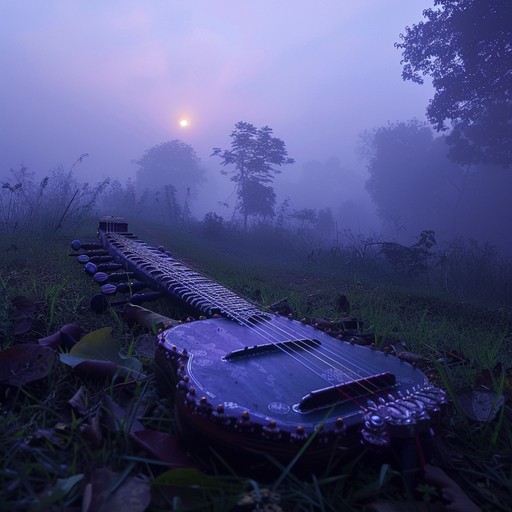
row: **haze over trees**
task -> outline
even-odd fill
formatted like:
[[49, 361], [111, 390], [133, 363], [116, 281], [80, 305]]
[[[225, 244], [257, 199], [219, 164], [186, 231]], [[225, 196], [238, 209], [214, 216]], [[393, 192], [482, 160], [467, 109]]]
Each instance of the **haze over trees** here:
[[442, 138], [435, 138], [429, 126], [416, 120], [394, 123], [365, 134], [362, 144], [361, 151], [368, 163], [369, 176], [366, 186], [377, 208], [378, 215], [393, 229], [398, 230], [404, 228], [413, 233], [435, 226], [437, 230], [453, 236], [457, 231], [457, 208], [463, 192], [464, 170], [446, 157], [447, 147]]
[[194, 199], [200, 186], [204, 180], [204, 170], [201, 166], [200, 159], [192, 146], [180, 140], [172, 140], [154, 146], [145, 151], [141, 158], [132, 161], [138, 166], [136, 173], [136, 183], [139, 190], [146, 188], [155, 189], [172, 184], [180, 198], [189, 190], [190, 196]]
[[447, 142], [451, 146], [450, 157], [461, 164], [494, 164], [509, 168], [512, 164], [512, 25], [512, 2], [500, 0], [435, 0], [435, 8], [425, 9], [423, 14], [427, 21], [406, 28], [405, 33], [400, 35], [401, 42], [395, 46], [402, 50], [403, 79], [422, 84], [425, 76], [430, 76], [435, 93], [426, 110], [428, 118], [437, 131], [448, 131], [447, 120], [452, 123], [452, 131], [447, 137]]
[[324, 160], [310, 160], [303, 163], [301, 167], [294, 172], [294, 179], [286, 184], [286, 188], [281, 187], [277, 190], [289, 197], [294, 208], [320, 209], [317, 217], [324, 219], [321, 210], [330, 209], [331, 217], [328, 223], [324, 226], [322, 222], [318, 222], [318, 229], [333, 238], [337, 237], [336, 230], [343, 232], [347, 230], [369, 232], [370, 226], [375, 225], [372, 202], [365, 190], [363, 175], [357, 170], [342, 163], [341, 158], [331, 157]]
[[462, 237], [489, 243], [512, 254], [512, 244], [504, 227], [504, 219], [512, 219], [512, 207], [508, 196], [512, 186], [512, 76], [512, 3], [495, 0], [435, 0], [435, 7], [422, 12], [426, 20], [406, 28], [396, 46], [402, 51], [403, 79], [422, 84], [426, 78], [431, 78], [435, 93], [426, 110], [427, 119], [440, 135], [436, 136], [428, 124], [413, 120], [392, 123], [363, 133], [359, 149], [367, 163], [369, 175], [366, 187], [377, 208], [377, 215], [386, 222], [388, 233], [405, 231], [411, 236], [427, 229], [434, 229], [439, 238], [449, 241]]
[[280, 173], [280, 166], [294, 163], [293, 159], [289, 157], [284, 142], [280, 139], [273, 136], [273, 130], [267, 126], [258, 129], [252, 124], [240, 121], [236, 124], [231, 136], [231, 149], [213, 148], [212, 156], [218, 156], [221, 160], [221, 166], [235, 166], [230, 170], [221, 170], [221, 174], [230, 175], [236, 187], [237, 201], [236, 209], [241, 213], [245, 232], [247, 229], [248, 217], [260, 215], [264, 217], [274, 215], [275, 197], [274, 189], [268, 184], [273, 182], [274, 176]]
[[[258, 128], [247, 122], [238, 122], [231, 134], [231, 145], [228, 149], [214, 148], [212, 156], [220, 158], [221, 173], [229, 176], [235, 187], [236, 199], [235, 212], [242, 217], [244, 231], [248, 230], [248, 219], [258, 219], [268, 227], [286, 227], [297, 232], [315, 233], [326, 240], [338, 239], [338, 235], [351, 230], [369, 239], [373, 228], [382, 239], [409, 241], [426, 230], [433, 230], [441, 246], [461, 237], [490, 243], [512, 254], [512, 243], [503, 228], [503, 219], [512, 217], [512, 207], [508, 196], [512, 186], [512, 99], [512, 37], [510, 24], [512, 3], [495, 0], [435, 0], [435, 7], [424, 11], [424, 20], [405, 29], [396, 46], [402, 52], [403, 78], [420, 84], [431, 79], [435, 93], [426, 111], [429, 124], [414, 120], [398, 121], [363, 132], [359, 149], [365, 160], [368, 177], [365, 187], [384, 227], [372, 222], [366, 202], [368, 195], [362, 195], [363, 180], [358, 172], [347, 168], [336, 158], [304, 162], [296, 180], [274, 186], [274, 179], [282, 166], [294, 162], [288, 156], [284, 142], [275, 136], [268, 126]], [[138, 161], [137, 182], [138, 204], [155, 204], [153, 196], [141, 195], [141, 185], [159, 188], [159, 200], [166, 204], [172, 219], [182, 215], [184, 190], [197, 191], [203, 175], [194, 171], [200, 165], [193, 149], [180, 141], [173, 141], [149, 149]], [[208, 220], [218, 230], [225, 220], [211, 211]]]
[[436, 136], [427, 124], [413, 120], [406, 122], [399, 122], [364, 133], [361, 139], [360, 152], [366, 160], [369, 174], [366, 186], [377, 208], [377, 213], [386, 224], [387, 232], [395, 235], [403, 229], [409, 236], [431, 228], [443, 241], [463, 237], [490, 242], [501, 249], [511, 252], [512, 246], [503, 224], [503, 219], [512, 218], [512, 204], [508, 199], [512, 184], [512, 174], [509, 170], [493, 165], [462, 166], [448, 158], [449, 147], [444, 136]]
[[[364, 132], [360, 146], [366, 165], [367, 179], [361, 166], [348, 166], [344, 154], [309, 154], [284, 179], [276, 179], [283, 166], [292, 163], [284, 142], [267, 126], [260, 128], [242, 120], [234, 126], [229, 147], [212, 149], [223, 174], [230, 179], [199, 194], [206, 174], [194, 148], [180, 140], [172, 140], [152, 146], [132, 162], [137, 166], [133, 178], [110, 179], [98, 195], [98, 202], [105, 212], [165, 222], [185, 219], [196, 222], [188, 207], [190, 203], [208, 218], [212, 232], [224, 228], [231, 230], [281, 229], [296, 233], [306, 233], [303, 238], [324, 243], [338, 242], [349, 231], [363, 239], [374, 237], [408, 243], [425, 230], [434, 230], [439, 243], [459, 237], [473, 238], [512, 251], [512, 242], [503, 230], [503, 219], [512, 217], [509, 194], [511, 188], [512, 104], [510, 96], [512, 76], [511, 36], [512, 3], [495, 0], [435, 0], [435, 6], [425, 10], [423, 20], [393, 35], [398, 50], [394, 58], [403, 62], [402, 78], [420, 84], [431, 79], [435, 93], [427, 108], [428, 124], [414, 120], [399, 120]], [[18, 185], [10, 176], [2, 189], [2, 204], [8, 218], [12, 218], [14, 199], [20, 199], [29, 184]], [[236, 199], [232, 222], [223, 220], [217, 206], [223, 201], [226, 183]], [[310, 147], [313, 153], [316, 148], [313, 137], [293, 142]], [[345, 129], [340, 123], [334, 132], [341, 141]], [[63, 208], [72, 200], [74, 189]]]

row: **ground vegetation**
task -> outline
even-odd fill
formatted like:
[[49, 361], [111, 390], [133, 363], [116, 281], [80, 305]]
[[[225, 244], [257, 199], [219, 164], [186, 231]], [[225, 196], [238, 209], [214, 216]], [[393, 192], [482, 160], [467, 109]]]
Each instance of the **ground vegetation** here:
[[[348, 314], [363, 321], [363, 335], [378, 347], [390, 346], [418, 363], [449, 395], [449, 405], [437, 443], [434, 469], [427, 467], [428, 480], [419, 480], [412, 488], [398, 461], [361, 456], [311, 476], [296, 475], [292, 467], [277, 467], [278, 479], [234, 472], [219, 459], [211, 467], [203, 454], [184, 453], [174, 436], [175, 422], [167, 394], [156, 386], [153, 362], [154, 336], [145, 326], [125, 323], [123, 312], [126, 301], [122, 294], [111, 299], [111, 305], [103, 315], [93, 314], [88, 302], [98, 291], [98, 286], [71, 254], [70, 239], [77, 238], [94, 243], [97, 218], [83, 217], [81, 231], [59, 231], [43, 238], [5, 236], [1, 238], [0, 268], [2, 359], [2, 437], [1, 504], [6, 509], [50, 510], [54, 508], [114, 506], [129, 493], [134, 510], [254, 510], [269, 503], [276, 510], [366, 510], [380, 506], [446, 504], [441, 495], [453, 484], [458, 490], [457, 506], [479, 505], [484, 510], [507, 510], [510, 493], [510, 450], [512, 435], [510, 400], [510, 339], [512, 328], [509, 297], [504, 286], [512, 272], [482, 247], [456, 243], [448, 260], [436, 253], [435, 233], [423, 232], [411, 247], [353, 236], [350, 243], [306, 244], [281, 228], [260, 227], [247, 233], [232, 229], [212, 214], [207, 222], [187, 225], [130, 221], [130, 228], [150, 244], [161, 244], [182, 260], [267, 308], [285, 299], [295, 315], [332, 322]], [[185, 315], [162, 299], [143, 305], [164, 317], [185, 320]], [[102, 347], [96, 360], [101, 370], [82, 365], [83, 352], [71, 350], [78, 338], [88, 351]], [[483, 402], [489, 405], [475, 413]], [[214, 236], [206, 235], [213, 226]]]

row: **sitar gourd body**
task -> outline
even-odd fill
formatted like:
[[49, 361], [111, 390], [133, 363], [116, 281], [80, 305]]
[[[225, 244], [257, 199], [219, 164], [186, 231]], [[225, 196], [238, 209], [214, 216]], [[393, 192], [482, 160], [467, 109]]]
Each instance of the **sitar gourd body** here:
[[98, 235], [103, 245], [115, 261], [157, 290], [184, 302], [208, 318], [181, 324], [159, 333], [155, 360], [161, 376], [175, 391], [174, 400], [177, 424], [182, 435], [197, 444], [210, 445], [243, 458], [249, 454], [268, 454], [284, 462], [292, 460], [297, 454], [311, 462], [322, 462], [339, 453], [352, 453], [365, 445], [384, 450], [394, 439], [412, 439], [428, 432], [437, 422], [446, 397], [444, 391], [432, 385], [421, 371], [408, 363], [381, 351], [338, 340], [324, 332], [304, 323], [267, 312], [228, 289], [186, 266], [161, 248], [155, 248], [125, 233], [127, 225], [113, 217], [100, 220]]

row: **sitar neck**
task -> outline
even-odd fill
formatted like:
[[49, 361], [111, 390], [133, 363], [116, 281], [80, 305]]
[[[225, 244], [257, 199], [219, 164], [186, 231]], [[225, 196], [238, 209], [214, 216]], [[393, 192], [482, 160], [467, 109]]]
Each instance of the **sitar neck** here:
[[161, 248], [155, 248], [129, 235], [113, 231], [104, 231], [100, 230], [99, 234], [104, 245], [114, 258], [124, 265], [126, 270], [134, 272], [138, 278], [148, 282], [158, 289], [185, 302], [197, 310], [208, 316], [219, 315], [230, 318], [242, 324], [253, 323], [269, 317], [266, 313], [250, 301], [242, 298], [234, 292], [194, 270], [177, 260]]

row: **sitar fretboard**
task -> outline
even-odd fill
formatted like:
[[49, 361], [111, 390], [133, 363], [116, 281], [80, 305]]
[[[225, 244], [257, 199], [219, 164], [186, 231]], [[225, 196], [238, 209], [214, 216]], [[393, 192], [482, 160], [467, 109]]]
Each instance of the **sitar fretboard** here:
[[101, 235], [103, 243], [115, 259], [124, 264], [127, 270], [135, 272], [138, 278], [145, 280], [154, 285], [161, 290], [185, 302], [206, 315], [212, 315], [217, 314], [231, 318], [240, 323], [252, 322], [266, 318], [266, 314], [256, 306], [225, 287], [194, 270], [174, 258], [170, 254], [136, 239], [114, 232], [106, 232]]

